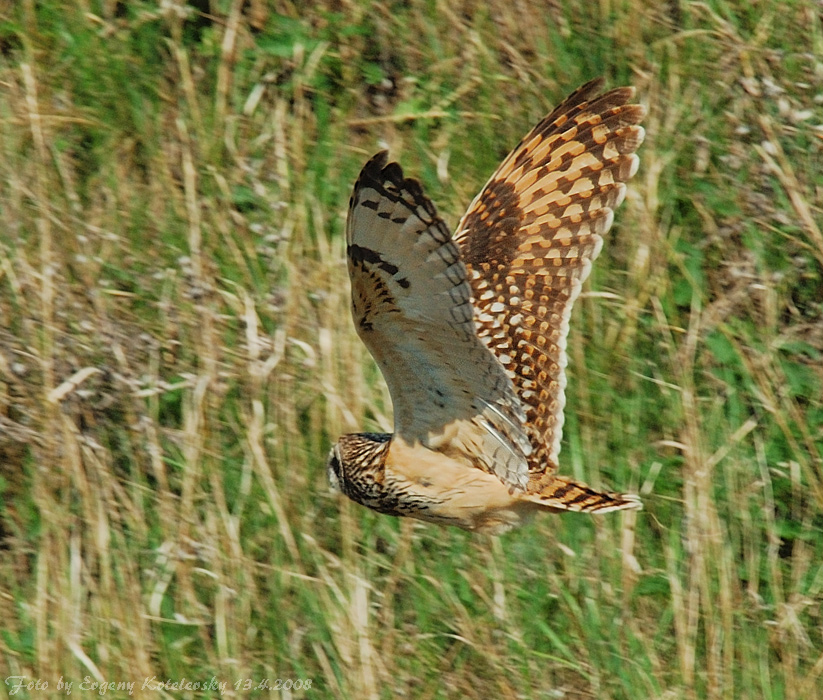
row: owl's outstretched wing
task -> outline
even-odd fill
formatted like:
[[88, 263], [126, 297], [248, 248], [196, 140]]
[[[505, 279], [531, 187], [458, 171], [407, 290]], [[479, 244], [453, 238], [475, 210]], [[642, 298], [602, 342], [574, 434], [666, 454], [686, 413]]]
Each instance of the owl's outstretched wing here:
[[388, 385], [394, 408], [395, 433], [408, 443], [435, 448], [495, 474], [508, 486], [523, 490], [528, 482], [528, 457], [532, 447], [523, 427], [525, 416], [513, 385], [500, 363], [477, 336], [465, 266], [448, 230], [417, 181], [405, 178], [399, 164], [387, 162], [386, 152], [380, 152], [364, 166], [351, 197], [347, 226], [347, 257], [352, 289], [352, 311], [356, 330], [375, 359]]
[[645, 113], [643, 106], [626, 103], [635, 95], [632, 88], [617, 88], [599, 96], [603, 80], [595, 80], [578, 89], [536, 126], [506, 158], [471, 205], [458, 226], [454, 239], [467, 266], [478, 334], [506, 368], [527, 411], [528, 432], [534, 449], [529, 463], [534, 471], [556, 470], [562, 432], [565, 391], [566, 343], [571, 310], [613, 219], [613, 211], [625, 198], [625, 184], [635, 173], [639, 162], [634, 152], [642, 142], [645, 131], [638, 125]]

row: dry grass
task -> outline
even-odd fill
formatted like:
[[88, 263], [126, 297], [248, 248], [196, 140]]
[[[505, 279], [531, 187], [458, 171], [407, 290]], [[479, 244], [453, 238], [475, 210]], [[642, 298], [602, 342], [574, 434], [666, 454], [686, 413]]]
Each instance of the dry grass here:
[[[6, 6], [0, 28], [0, 445], [0, 669], [31, 682], [99, 682], [192, 681], [218, 680], [233, 697], [256, 694], [241, 683], [271, 680], [270, 696], [357, 698], [823, 698], [823, 16], [815, 2], [508, 2], [318, 2], [302, 14], [289, 2], [136, 3], [30, 1]], [[423, 182], [452, 222], [509, 147], [565, 92], [598, 73], [635, 86], [649, 110], [642, 168], [575, 316], [563, 471], [593, 482], [643, 492], [647, 510], [617, 518], [547, 518], [495, 542], [376, 515], [328, 496], [323, 465], [329, 444], [341, 431], [391, 426], [388, 393], [350, 325], [341, 233], [350, 186], [361, 163], [383, 143]], [[277, 679], [312, 679], [311, 691], [273, 688]], [[214, 691], [165, 689], [165, 697], [207, 697]]]

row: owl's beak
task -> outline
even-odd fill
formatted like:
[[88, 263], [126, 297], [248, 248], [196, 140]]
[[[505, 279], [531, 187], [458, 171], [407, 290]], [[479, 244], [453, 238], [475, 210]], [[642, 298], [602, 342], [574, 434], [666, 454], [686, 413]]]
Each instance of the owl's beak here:
[[330, 451], [327, 461], [327, 476], [330, 489], [333, 493], [337, 494], [341, 492], [340, 477], [341, 479], [341, 459], [338, 445], [336, 443]]

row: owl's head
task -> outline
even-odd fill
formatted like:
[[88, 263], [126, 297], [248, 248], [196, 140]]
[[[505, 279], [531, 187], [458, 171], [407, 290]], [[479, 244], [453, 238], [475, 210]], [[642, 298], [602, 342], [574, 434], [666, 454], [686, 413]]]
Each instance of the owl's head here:
[[327, 460], [327, 476], [330, 488], [334, 493], [342, 493], [356, 501], [363, 503], [377, 488], [382, 479], [385, 458], [391, 438], [391, 434], [357, 433], [341, 436], [336, 444], [331, 448]]

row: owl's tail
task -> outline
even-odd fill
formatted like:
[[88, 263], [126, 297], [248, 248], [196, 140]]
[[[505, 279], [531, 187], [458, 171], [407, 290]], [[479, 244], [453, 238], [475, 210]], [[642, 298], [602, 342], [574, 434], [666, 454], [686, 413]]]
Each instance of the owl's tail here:
[[622, 510], [642, 509], [642, 502], [637, 495], [600, 492], [587, 485], [562, 476], [546, 477], [533, 481], [522, 498], [554, 512], [568, 511], [590, 513], [605, 513]]

